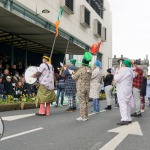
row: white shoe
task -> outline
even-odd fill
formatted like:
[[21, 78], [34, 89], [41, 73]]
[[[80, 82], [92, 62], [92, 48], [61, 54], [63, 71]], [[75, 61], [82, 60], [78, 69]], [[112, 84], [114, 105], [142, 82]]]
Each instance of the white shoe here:
[[142, 109], [141, 108], [141, 112], [144, 112], [146, 110]]
[[78, 121], [87, 121], [88, 119], [89, 118], [84, 118], [80, 117], [75, 119]]
[[76, 120], [81, 121], [82, 121], [82, 117], [78, 117], [80, 118], [76, 118]]
[[88, 119], [89, 118], [86, 118], [82, 119], [82, 121], [87, 121]]

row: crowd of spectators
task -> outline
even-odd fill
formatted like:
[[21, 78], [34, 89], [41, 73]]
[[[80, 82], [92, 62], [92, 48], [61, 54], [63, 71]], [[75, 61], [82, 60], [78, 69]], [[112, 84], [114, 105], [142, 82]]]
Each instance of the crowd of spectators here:
[[0, 58], [0, 99], [2, 99], [6, 100], [8, 96], [9, 95], [13, 96], [14, 99], [20, 100], [23, 95], [30, 96], [36, 95], [38, 86], [37, 84], [35, 85], [31, 85], [27, 83], [26, 83], [24, 75], [25, 71], [25, 69], [22, 64], [22, 62], [17, 63], [19, 64], [14, 64], [11, 68], [9, 64], [10, 63], [4, 63]]

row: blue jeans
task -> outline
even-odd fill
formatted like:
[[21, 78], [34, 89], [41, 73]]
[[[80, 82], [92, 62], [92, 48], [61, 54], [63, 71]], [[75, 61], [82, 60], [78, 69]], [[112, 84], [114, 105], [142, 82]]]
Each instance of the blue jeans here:
[[64, 97], [65, 88], [58, 88], [57, 91], [57, 99], [56, 104], [58, 107], [59, 101], [60, 93], [61, 95], [61, 105], [63, 105]]
[[100, 103], [99, 99], [93, 99], [93, 106], [94, 112], [100, 112]]

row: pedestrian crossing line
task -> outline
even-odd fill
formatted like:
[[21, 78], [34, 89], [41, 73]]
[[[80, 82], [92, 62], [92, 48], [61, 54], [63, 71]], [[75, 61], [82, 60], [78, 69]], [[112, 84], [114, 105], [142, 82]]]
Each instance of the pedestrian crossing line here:
[[10, 116], [2, 117], [2, 120], [7, 121], [12, 121], [24, 118], [30, 117], [36, 115], [34, 114], [22, 114], [24, 115], [20, 115]]
[[9, 136], [2, 138], [0, 141], [2, 141], [10, 139], [23, 135], [34, 132], [44, 129], [45, 128], [39, 127], [41, 128], [35, 128], [37, 129], [30, 130], [23, 132], [19, 133]]

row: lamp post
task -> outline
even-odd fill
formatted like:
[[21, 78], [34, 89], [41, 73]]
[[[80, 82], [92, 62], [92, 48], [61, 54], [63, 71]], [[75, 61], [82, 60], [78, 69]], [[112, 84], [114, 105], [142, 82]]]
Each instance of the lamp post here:
[[50, 13], [50, 11], [46, 9], [43, 9], [41, 13], [37, 13], [37, 5], [36, 8], [36, 15], [35, 22], [37, 25], [37, 17], [41, 14], [46, 13], [44, 14]]

